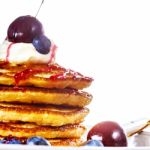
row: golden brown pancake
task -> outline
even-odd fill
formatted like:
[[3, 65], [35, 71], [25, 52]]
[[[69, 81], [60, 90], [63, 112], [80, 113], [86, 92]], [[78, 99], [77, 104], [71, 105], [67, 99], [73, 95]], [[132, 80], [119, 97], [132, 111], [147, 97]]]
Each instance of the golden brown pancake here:
[[[85, 140], [81, 138], [55, 138], [53, 139], [47, 139], [49, 142], [51, 146], [74, 146], [72, 147], [76, 146], [74, 147], [81, 146], [85, 143]], [[24, 144], [26, 144], [27, 138], [20, 138], [14, 137], [19, 140]], [[0, 136], [0, 140], [5, 138], [7, 137]], [[9, 135], [8, 138], [10, 137]]]
[[45, 126], [41, 126], [29, 123], [12, 123], [8, 122], [4, 123], [5, 122], [0, 122], [0, 136], [5, 137], [9, 136], [13, 136], [19, 138], [28, 138], [34, 136], [39, 136], [43, 137], [47, 139], [53, 139], [54, 141], [54, 138], [79, 138], [85, 133], [86, 129], [84, 126], [75, 124], [73, 125], [68, 125], [57, 127]]
[[84, 142], [84, 140], [80, 138], [67, 138], [69, 139], [65, 138], [63, 139], [48, 139], [48, 140], [51, 144], [53, 146], [82, 146], [82, 145]]
[[73, 89], [49, 89], [41, 88], [29, 87], [15, 88], [7, 86], [0, 86], [0, 102], [7, 102], [32, 103], [39, 103], [48, 104], [63, 105], [67, 105], [74, 106], [83, 107], [87, 105], [91, 102], [92, 97], [91, 95], [87, 93], [82, 91], [78, 91]]
[[0, 121], [5, 122], [18, 122], [16, 121], [26, 122], [35, 123], [39, 125], [61, 126], [63, 125], [70, 124], [76, 124], [82, 122], [86, 116], [89, 112], [90, 111], [86, 108], [74, 108], [61, 106], [45, 105], [40, 104], [38, 105], [20, 104], [14, 104], [4, 103], [0, 103]]
[[9, 64], [5, 65], [2, 65], [1, 63], [0, 72], [0, 84], [3, 85], [16, 86], [14, 85], [21, 86], [31, 86], [47, 88], [65, 88], [67, 87], [77, 89], [82, 89], [87, 87], [90, 86], [90, 85], [93, 80], [92, 78], [84, 76], [81, 74], [70, 69], [66, 69], [62, 67], [57, 64], [45, 65], [26, 65], [10, 66]]

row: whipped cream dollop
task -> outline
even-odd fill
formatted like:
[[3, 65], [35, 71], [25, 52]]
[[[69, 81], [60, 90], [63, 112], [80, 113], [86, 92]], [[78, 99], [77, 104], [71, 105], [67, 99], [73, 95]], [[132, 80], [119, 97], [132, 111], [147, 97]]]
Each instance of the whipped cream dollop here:
[[0, 61], [1, 61], [14, 64], [22, 64], [27, 63], [36, 64], [40, 63], [41, 64], [45, 64], [54, 63], [55, 61], [55, 57], [57, 46], [53, 43], [51, 44], [50, 51], [48, 54], [42, 54], [38, 52], [35, 48], [32, 43], [16, 43], [10, 42], [7, 40], [5, 40], [0, 46]]

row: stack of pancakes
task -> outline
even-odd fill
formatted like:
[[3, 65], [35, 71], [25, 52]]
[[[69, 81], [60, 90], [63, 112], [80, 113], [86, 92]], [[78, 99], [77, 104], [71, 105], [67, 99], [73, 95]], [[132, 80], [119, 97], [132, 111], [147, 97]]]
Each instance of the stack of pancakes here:
[[20, 139], [26, 139], [33, 136], [40, 136], [45, 138], [50, 141], [51, 145], [64, 146], [70, 145], [73, 146], [80, 145], [82, 141], [81, 137], [84, 133], [86, 129], [81, 123], [82, 123], [89, 112], [88, 108], [84, 107], [91, 102], [93, 96], [88, 93], [81, 90], [91, 85], [92, 79], [72, 70], [63, 68], [57, 64], [46, 65], [38, 64], [23, 64], [13, 66], [13, 65], [2, 63], [0, 63], [0, 137], [13, 136]]

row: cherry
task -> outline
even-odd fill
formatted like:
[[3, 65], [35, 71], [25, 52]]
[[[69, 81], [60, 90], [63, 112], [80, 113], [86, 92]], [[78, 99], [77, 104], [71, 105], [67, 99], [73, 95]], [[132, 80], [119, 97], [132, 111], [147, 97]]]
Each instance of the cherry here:
[[20, 43], [18, 42], [32, 43], [33, 39], [34, 38], [42, 34], [44, 34], [43, 28], [41, 22], [34, 17], [33, 17], [29, 15], [25, 16], [21, 16], [17, 18], [12, 22], [8, 28], [7, 35], [8, 40], [12, 42], [16, 42]]
[[119, 147], [123, 146], [127, 146], [127, 139], [123, 129], [118, 123], [111, 121], [103, 121], [105, 122], [101, 122], [97, 124], [89, 131], [87, 136], [87, 140], [94, 139], [94, 137], [99, 137], [99, 141], [100, 139], [101, 141], [102, 142], [104, 146], [117, 146], [115, 147], [119, 146]]

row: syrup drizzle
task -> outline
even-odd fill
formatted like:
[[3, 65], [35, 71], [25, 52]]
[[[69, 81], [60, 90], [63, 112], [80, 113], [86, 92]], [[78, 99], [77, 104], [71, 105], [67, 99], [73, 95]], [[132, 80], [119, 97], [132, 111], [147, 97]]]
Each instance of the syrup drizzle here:
[[24, 70], [20, 72], [17, 72], [14, 76], [15, 82], [17, 86], [21, 80], [25, 80], [34, 75], [40, 73], [46, 73], [56, 71], [65, 71], [65, 68], [61, 67], [57, 65], [53, 65], [49, 66], [48, 65], [43, 68], [37, 69], [35, 69], [29, 68]]
[[6, 63], [9, 63], [10, 50], [13, 44], [14, 45], [16, 43], [10, 43], [7, 48], [6, 57]]
[[53, 75], [52, 75], [48, 78], [52, 80], [58, 80], [56, 79], [62, 80], [66, 79], [70, 77], [75, 80], [78, 79], [80, 79], [84, 77], [83, 75], [77, 72], [71, 71], [73, 70], [67, 69], [69, 70], [66, 70], [62, 73], [57, 74]]
[[[58, 64], [54, 64], [49, 66], [48, 65], [44, 67], [39, 69], [35, 69], [29, 68], [24, 70], [20, 72], [17, 72], [14, 76], [15, 82], [17, 87], [19, 85], [20, 81], [25, 80], [31, 77], [36, 74], [41, 73], [49, 73], [53, 74], [47, 79], [52, 80], [63, 80], [67, 79], [71, 78], [69, 79], [79, 80], [83, 79], [88, 80], [93, 80], [92, 78], [86, 77], [81, 74], [77, 72], [75, 72], [69, 69], [66, 69], [62, 67], [57, 65]], [[60, 73], [57, 73], [58, 72]]]
[[54, 62], [52, 61], [56, 58], [55, 57], [57, 46], [54, 44], [53, 43], [50, 49], [50, 58], [48, 62], [49, 65], [51, 62]]

